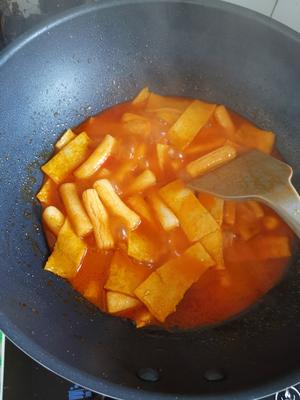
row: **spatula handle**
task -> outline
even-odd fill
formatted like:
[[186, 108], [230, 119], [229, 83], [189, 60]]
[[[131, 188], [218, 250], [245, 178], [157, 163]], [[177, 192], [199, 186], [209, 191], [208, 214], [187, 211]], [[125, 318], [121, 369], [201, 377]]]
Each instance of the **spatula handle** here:
[[300, 239], [300, 197], [293, 185], [289, 181], [289, 183], [276, 186], [276, 191], [269, 193], [262, 198], [262, 200], [277, 212], [285, 221], [291, 228]]

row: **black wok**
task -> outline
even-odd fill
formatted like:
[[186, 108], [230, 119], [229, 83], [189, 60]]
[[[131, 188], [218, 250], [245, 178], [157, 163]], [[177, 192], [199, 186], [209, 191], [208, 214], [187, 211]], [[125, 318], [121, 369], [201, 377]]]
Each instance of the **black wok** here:
[[33, 197], [43, 179], [38, 167], [47, 159], [52, 144], [64, 129], [77, 124], [89, 115], [129, 98], [145, 85], [162, 94], [192, 96], [227, 105], [262, 127], [278, 133], [278, 144], [284, 156], [295, 169], [294, 184], [300, 189], [299, 149], [300, 145], [300, 35], [258, 14], [211, 0], [187, 1], [104, 1], [65, 14], [23, 37], [2, 53], [0, 63], [0, 217], [1, 237], [0, 260], [0, 327], [20, 348], [51, 370], [81, 385], [116, 398], [129, 399], [247, 399], [259, 397], [300, 381], [300, 276], [299, 263], [296, 255], [284, 280], [248, 312], [221, 325], [197, 330], [171, 333], [151, 328], [137, 330], [128, 322], [104, 315], [81, 299], [66, 282], [41, 270], [47, 255], [47, 249], [40, 225], [40, 209]]

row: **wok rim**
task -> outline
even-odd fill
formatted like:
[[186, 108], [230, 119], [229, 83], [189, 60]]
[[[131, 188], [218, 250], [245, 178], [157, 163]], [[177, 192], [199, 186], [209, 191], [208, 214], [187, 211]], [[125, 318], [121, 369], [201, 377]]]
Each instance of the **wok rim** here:
[[[211, 399], [229, 400], [238, 399], [244, 400], [253, 399], [273, 394], [284, 389], [297, 384], [300, 380], [300, 367], [296, 370], [283, 376], [275, 381], [270, 381], [247, 389], [218, 394], [177, 395], [172, 393], [166, 394], [153, 391], [142, 391], [110, 382], [102, 378], [98, 378], [64, 362], [40, 346], [30, 337], [25, 334], [0, 310], [0, 327], [3, 332], [19, 349], [48, 370], [69, 381], [75, 383], [92, 391], [98, 393], [121, 400], [138, 400], [142, 397], [146, 400], [161, 399], [165, 400], [180, 399], [198, 400]], [[44, 33], [71, 20], [92, 12], [108, 8], [126, 6], [131, 4], [172, 3], [178, 4], [182, 3], [203, 6], [211, 9], [224, 10], [236, 15], [247, 18], [264, 25], [300, 44], [300, 34], [292, 29], [281, 23], [255, 11], [219, 0], [103, 0], [99, 3], [82, 5], [52, 16], [20, 36], [0, 52], [0, 68], [11, 58], [26, 45]]]

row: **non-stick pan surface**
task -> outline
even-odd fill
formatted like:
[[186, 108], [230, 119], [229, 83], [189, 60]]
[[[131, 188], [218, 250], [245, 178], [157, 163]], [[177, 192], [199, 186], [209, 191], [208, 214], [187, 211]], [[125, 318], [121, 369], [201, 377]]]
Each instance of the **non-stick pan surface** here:
[[[50, 147], [65, 128], [76, 125], [87, 116], [131, 97], [144, 85], [162, 94], [192, 96], [227, 105], [264, 128], [274, 130], [278, 135], [278, 144], [284, 156], [295, 169], [295, 186], [300, 188], [299, 148], [300, 144], [300, 36], [277, 23], [251, 12], [211, 0], [196, 1], [106, 1], [84, 7], [63, 15], [23, 37], [2, 53], [0, 63], [0, 225], [1, 229], [0, 258], [0, 327], [22, 349], [51, 370], [92, 390], [123, 399], [247, 399], [259, 397], [296, 382], [300, 377], [300, 271], [296, 256], [285, 279], [253, 308], [242, 316], [216, 327], [184, 332], [163, 332], [152, 328], [137, 330], [128, 322], [104, 315], [81, 299], [64, 281], [42, 270], [47, 251], [40, 224], [40, 209], [33, 197], [43, 178], [38, 168], [49, 156]], [[144, 381], [139, 378], [144, 368], [153, 368], [156, 372], [149, 375], [155, 382]], [[205, 376], [223, 379], [216, 382], [206, 381]], [[217, 375], [206, 372], [216, 369]]]

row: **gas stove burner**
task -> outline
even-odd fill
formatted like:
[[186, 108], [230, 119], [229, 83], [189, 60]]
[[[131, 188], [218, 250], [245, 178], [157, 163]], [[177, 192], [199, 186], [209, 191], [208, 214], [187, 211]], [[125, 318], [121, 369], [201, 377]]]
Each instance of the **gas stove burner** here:
[[[109, 398], [95, 393], [69, 382], [54, 374], [38, 364], [12, 344], [7, 338], [5, 344], [5, 374], [3, 400], [15, 400], [19, 398], [23, 400], [41, 399], [46, 400], [82, 400], [86, 399], [93, 400], [113, 400]], [[270, 396], [263, 398], [259, 400], [300, 400], [300, 383], [299, 385], [288, 388]]]

